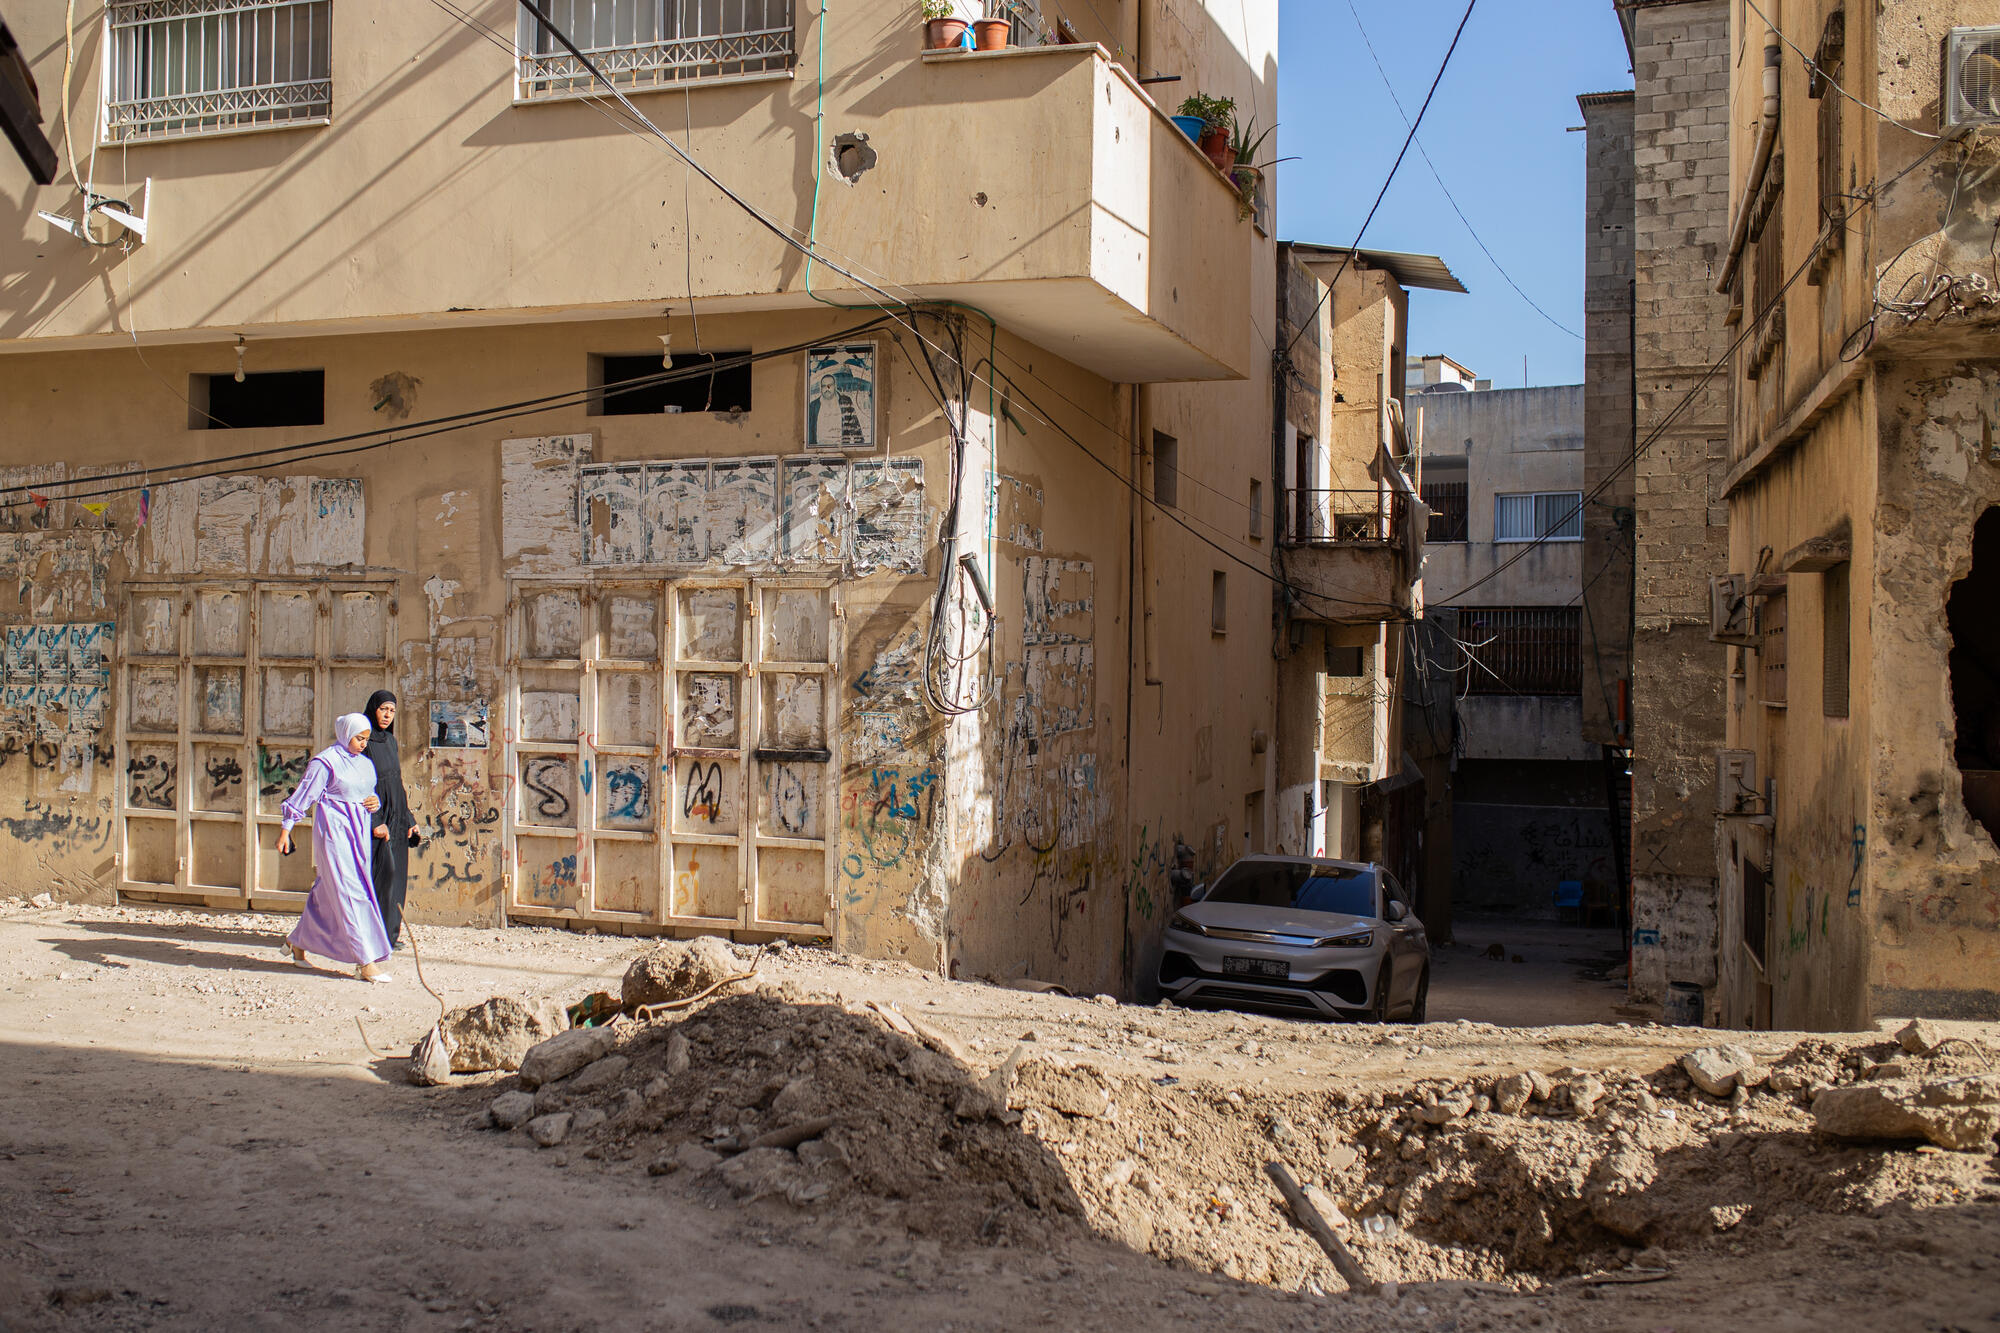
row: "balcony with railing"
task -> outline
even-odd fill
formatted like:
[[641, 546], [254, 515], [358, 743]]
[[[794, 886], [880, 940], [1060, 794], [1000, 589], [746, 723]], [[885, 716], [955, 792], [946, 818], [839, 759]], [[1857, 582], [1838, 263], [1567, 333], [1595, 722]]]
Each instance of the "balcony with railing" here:
[[1384, 485], [1373, 489], [1293, 489], [1286, 492], [1283, 539], [1286, 579], [1306, 594], [1298, 611], [1306, 617], [1345, 622], [1377, 620], [1410, 607], [1417, 544], [1412, 526], [1415, 511], [1407, 492]]
[[[99, 66], [109, 139], [128, 151], [98, 157], [97, 191], [114, 197], [150, 177], [165, 225], [134, 255], [132, 275], [153, 337], [277, 337], [573, 318], [657, 317], [666, 307], [749, 313], [902, 302], [958, 302], [1102, 378], [1125, 383], [1239, 379], [1258, 365], [1251, 303], [1269, 279], [1234, 189], [1110, 51], [1085, 43], [978, 52], [922, 51], [917, 6], [896, 6], [897, 23], [830, 22], [796, 0], [545, 0], [544, 8], [604, 79], [528, 15], [498, 50], [433, 6], [385, 0], [110, 0], [109, 46]], [[0, 340], [107, 347], [127, 338], [97, 300], [100, 257], [77, 247], [52, 249], [30, 306], [0, 315]], [[734, 197], [681, 166], [660, 136], [682, 140]], [[654, 123], [607, 108], [605, 79]], [[320, 125], [295, 142], [240, 132]], [[414, 64], [392, 76], [379, 52], [412, 52]], [[788, 237], [812, 240], [819, 260], [810, 271]]]

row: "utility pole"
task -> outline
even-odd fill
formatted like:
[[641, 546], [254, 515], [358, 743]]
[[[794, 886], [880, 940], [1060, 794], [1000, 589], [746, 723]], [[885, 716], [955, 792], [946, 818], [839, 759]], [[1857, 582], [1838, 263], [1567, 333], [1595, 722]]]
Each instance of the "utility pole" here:
[[40, 128], [43, 119], [39, 104], [37, 87], [29, 66], [4, 20], [0, 17], [0, 126], [38, 185], [49, 185], [55, 182], [58, 165], [56, 151]]

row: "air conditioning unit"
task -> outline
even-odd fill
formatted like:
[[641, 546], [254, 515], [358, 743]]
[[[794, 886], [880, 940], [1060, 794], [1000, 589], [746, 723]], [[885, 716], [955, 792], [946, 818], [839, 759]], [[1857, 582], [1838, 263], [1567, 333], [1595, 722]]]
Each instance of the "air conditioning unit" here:
[[1712, 641], [1743, 646], [1757, 646], [1757, 641], [1750, 597], [1750, 578], [1744, 575], [1711, 576], [1711, 624], [1709, 637]]
[[1943, 64], [1942, 127], [1946, 132], [2000, 124], [2000, 25], [1953, 28], [1945, 38]]
[[1715, 773], [1716, 808], [1719, 815], [1737, 815], [1755, 813], [1754, 804], [1762, 799], [1756, 788], [1756, 760], [1754, 751], [1722, 749], [1716, 752]]

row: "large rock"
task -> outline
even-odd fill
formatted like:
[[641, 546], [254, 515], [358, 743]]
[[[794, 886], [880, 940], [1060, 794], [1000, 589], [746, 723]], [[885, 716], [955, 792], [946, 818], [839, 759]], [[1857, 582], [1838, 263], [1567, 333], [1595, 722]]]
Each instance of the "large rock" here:
[[1701, 1091], [1716, 1097], [1728, 1097], [1738, 1084], [1740, 1077], [1756, 1066], [1755, 1058], [1742, 1047], [1730, 1044], [1706, 1047], [1687, 1053], [1681, 1060], [1682, 1068]]
[[454, 1069], [451, 1048], [440, 1030], [434, 1027], [414, 1044], [408, 1061], [407, 1076], [411, 1083], [420, 1086], [435, 1086], [447, 1082]]
[[632, 964], [624, 975], [621, 998], [626, 1007], [685, 1000], [746, 969], [725, 943], [709, 936], [691, 940], [662, 942]]
[[1935, 1024], [1927, 1020], [1919, 1019], [1911, 1022], [1897, 1032], [1896, 1039], [1904, 1050], [1912, 1054], [1928, 1054], [1937, 1049], [1947, 1038], [1947, 1034]]
[[567, 1021], [559, 1000], [532, 1002], [506, 996], [496, 996], [482, 1003], [450, 1011], [440, 1023], [451, 1049], [451, 1071], [457, 1073], [517, 1070], [529, 1049], [567, 1029]]
[[511, 1130], [527, 1123], [534, 1115], [534, 1095], [521, 1091], [509, 1091], [498, 1096], [488, 1107], [488, 1116], [492, 1124], [503, 1130]]
[[575, 1073], [606, 1054], [615, 1040], [613, 1032], [605, 1028], [577, 1028], [559, 1034], [532, 1047], [521, 1060], [518, 1077], [523, 1088], [533, 1089]]
[[1843, 1139], [1886, 1141], [1925, 1139], [1944, 1148], [1956, 1150], [1985, 1149], [2000, 1132], [2000, 1075], [1985, 1075], [1919, 1084], [1912, 1082], [1873, 1082], [1825, 1089], [1814, 1098], [1811, 1109], [1818, 1132]]

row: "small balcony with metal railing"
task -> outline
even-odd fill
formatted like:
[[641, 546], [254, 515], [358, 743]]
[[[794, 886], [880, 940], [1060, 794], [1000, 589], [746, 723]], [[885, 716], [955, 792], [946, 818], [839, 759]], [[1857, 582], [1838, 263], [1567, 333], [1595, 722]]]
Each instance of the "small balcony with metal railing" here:
[[1335, 622], [1376, 621], [1409, 610], [1421, 538], [1415, 531], [1412, 498], [1404, 489], [1382, 485], [1369, 489], [1291, 489], [1286, 492], [1281, 531], [1284, 573], [1299, 596], [1296, 612], [1306, 618]]

